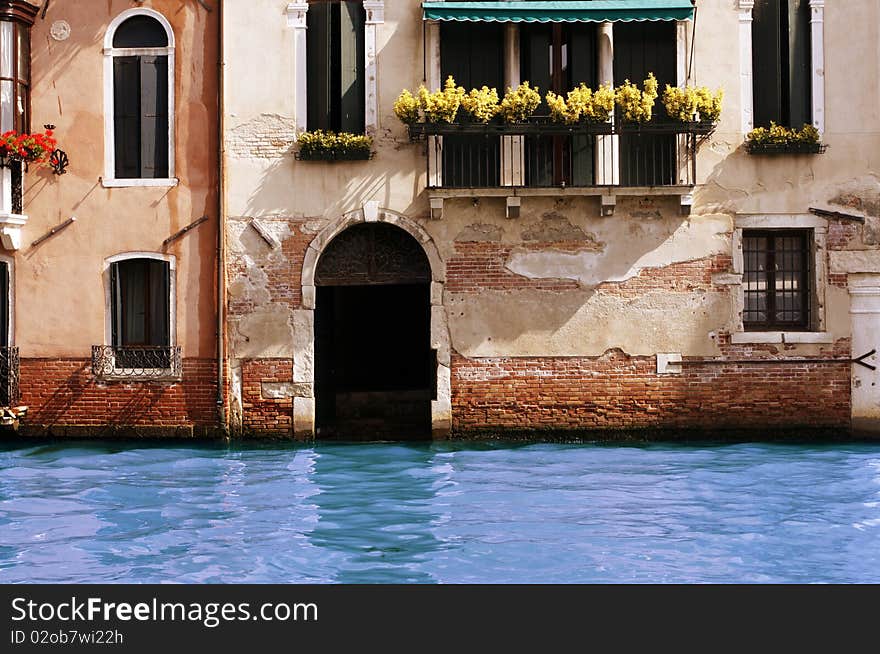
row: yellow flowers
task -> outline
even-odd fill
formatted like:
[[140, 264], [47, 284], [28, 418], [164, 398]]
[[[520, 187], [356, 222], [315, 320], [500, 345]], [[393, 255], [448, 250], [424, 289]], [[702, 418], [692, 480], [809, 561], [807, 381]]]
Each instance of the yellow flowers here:
[[422, 85], [418, 90], [418, 97], [427, 122], [432, 123], [446, 122], [447, 123], [454, 123], [462, 99], [465, 95], [464, 88], [456, 86], [454, 78], [450, 75], [446, 81], [444, 89], [430, 92]]
[[554, 121], [570, 124], [575, 124], [580, 122], [599, 123], [608, 121], [613, 110], [615, 101], [615, 94], [610, 85], [602, 85], [595, 92], [582, 83], [575, 89], [567, 93], [565, 98], [552, 92], [548, 92], [545, 98], [551, 113], [551, 117]]
[[[395, 115], [405, 124], [412, 125], [421, 119], [426, 123], [453, 123], [457, 121], [485, 124], [499, 120], [509, 124], [523, 123], [530, 119], [541, 103], [539, 89], [525, 81], [516, 88], [509, 88], [500, 102], [497, 89], [484, 86], [468, 91], [457, 85], [453, 77], [449, 75], [442, 89], [431, 92], [422, 85], [415, 94], [407, 90], [402, 91], [393, 105]], [[617, 105], [621, 122], [645, 123], [652, 120], [658, 93], [658, 81], [652, 72], [640, 86], [627, 80], [617, 88], [605, 83], [594, 90], [582, 83], [564, 95], [549, 91], [544, 98], [553, 122], [570, 125], [608, 123]], [[705, 87], [687, 87], [683, 89], [667, 85], [663, 95], [663, 103], [669, 117], [684, 122], [718, 122], [722, 107], [723, 90], [712, 91]]]
[[685, 122], [689, 122], [698, 120], [703, 121], [715, 122], [719, 119], [722, 107], [723, 90], [719, 89], [714, 93], [706, 87], [700, 87], [696, 88], [689, 86], [684, 89], [667, 85], [663, 95], [663, 102], [668, 115], [672, 118]]
[[500, 105], [500, 113], [506, 122], [511, 123], [524, 122], [531, 116], [540, 104], [541, 100], [538, 87], [531, 88], [527, 80], [518, 86], [515, 90], [509, 87], [505, 96]]
[[748, 144], [761, 145], [813, 145], [819, 143], [820, 135], [818, 131], [814, 126], [806, 124], [799, 130], [778, 125], [772, 121], [770, 128], [761, 127], [753, 129], [747, 136]]
[[487, 123], [491, 120], [499, 113], [500, 109], [498, 91], [494, 88], [490, 88], [484, 86], [479, 89], [473, 89], [461, 99], [461, 106], [474, 122]]
[[372, 155], [373, 140], [370, 136], [354, 134], [346, 132], [337, 133], [330, 131], [316, 130], [311, 132], [303, 132], [297, 139], [298, 149], [298, 158], [305, 160], [337, 160], [344, 159], [348, 160], [369, 159]]
[[419, 117], [420, 102], [409, 90], [404, 89], [398, 97], [393, 106], [393, 110], [398, 119], [405, 124], [412, 124], [418, 121]]
[[655, 101], [658, 96], [658, 83], [653, 73], [649, 73], [648, 77], [643, 84], [643, 90], [639, 90], [638, 86], [632, 83], [628, 79], [616, 89], [616, 101], [620, 109], [624, 121], [643, 123], [651, 120]]

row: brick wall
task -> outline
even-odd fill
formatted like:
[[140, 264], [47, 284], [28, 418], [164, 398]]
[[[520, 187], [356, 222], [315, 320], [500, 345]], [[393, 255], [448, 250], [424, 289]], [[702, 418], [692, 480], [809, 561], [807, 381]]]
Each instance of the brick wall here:
[[289, 359], [256, 359], [242, 361], [242, 407], [243, 411], [242, 424], [245, 434], [282, 437], [292, 435], [292, 397], [275, 398], [263, 396], [263, 383], [290, 383], [293, 378], [293, 361]]
[[107, 382], [99, 381], [92, 375], [90, 359], [22, 359], [20, 371], [21, 404], [28, 407], [28, 413], [21, 423], [21, 432], [28, 435], [104, 435], [128, 428], [127, 434], [190, 436], [215, 435], [218, 427], [216, 398], [217, 388], [217, 366], [215, 360], [199, 359], [184, 359], [182, 382], [119, 381]]
[[[850, 417], [850, 374], [849, 365], [726, 365], [706, 367], [685, 367], [682, 375], [657, 375], [655, 357], [629, 357], [618, 351], [611, 351], [598, 358], [528, 358], [468, 359], [455, 354], [452, 360], [453, 430], [459, 435], [482, 430], [703, 429], [709, 430], [770, 427], [848, 428]], [[761, 352], [727, 348], [726, 358], [752, 358]], [[849, 356], [849, 340], [842, 340], [826, 355]]]

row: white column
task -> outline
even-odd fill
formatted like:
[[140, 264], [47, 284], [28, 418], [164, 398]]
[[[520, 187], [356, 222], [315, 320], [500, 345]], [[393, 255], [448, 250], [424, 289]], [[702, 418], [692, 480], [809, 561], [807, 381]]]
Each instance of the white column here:
[[825, 132], [825, 89], [824, 66], [824, 12], [825, 0], [810, 0], [811, 24], [812, 112], [813, 124], [821, 134]]
[[676, 21], [677, 76], [677, 85], [683, 89], [688, 83], [688, 73], [687, 69], [688, 63], [688, 27], [689, 21]]
[[[525, 182], [524, 177], [524, 138], [520, 136], [503, 136], [501, 140], [501, 185], [506, 186], [523, 186]], [[515, 23], [507, 23], [505, 27], [504, 57], [505, 87], [517, 88], [521, 81], [520, 58], [520, 36], [519, 25]], [[506, 89], [499, 89], [499, 93], [503, 96]]]
[[377, 78], [377, 26], [384, 23], [384, 0], [365, 0], [363, 4], [366, 13], [365, 34], [365, 123], [367, 133], [374, 134], [378, 128], [378, 101]]
[[[687, 69], [689, 57], [688, 46], [688, 21], [676, 21], [676, 70], [677, 76], [676, 83], [678, 87], [685, 88], [689, 82]], [[676, 138], [676, 148], [677, 178], [680, 183], [684, 183], [689, 177], [690, 161], [689, 136], [685, 134], [678, 134]], [[681, 198], [681, 207], [689, 212], [693, 197], [689, 195]]]
[[[0, 25], [0, 76], [13, 78], [14, 23], [10, 21], [3, 21]], [[13, 129], [14, 103], [14, 82], [0, 82], [0, 134]], [[12, 201], [11, 170], [7, 168], [0, 168], [0, 214], [12, 214]]]
[[739, 41], [741, 93], [741, 129], [744, 135], [751, 131], [754, 126], [753, 77], [752, 30], [752, 12], [754, 5], [754, 0], [739, 0]]
[[[596, 143], [596, 177], [598, 185], [619, 185], [619, 141], [616, 135], [605, 136], [597, 136]], [[614, 84], [613, 64], [614, 58], [613, 23], [609, 22], [599, 24], [598, 65], [599, 84], [610, 84], [613, 88]]]
[[[876, 349], [880, 349], [880, 274], [860, 274], [849, 276], [849, 290], [851, 298], [852, 332], [852, 356], [857, 357]], [[853, 365], [852, 384], [852, 420], [854, 433], [865, 435], [880, 435], [880, 357], [876, 354], [865, 361], [879, 368], [873, 371], [858, 365]]]
[[295, 131], [298, 133], [307, 129], [307, 22], [306, 18], [309, 6], [306, 2], [289, 3], [287, 7], [288, 26], [294, 30], [294, 78], [293, 82], [294, 96], [294, 107]]
[[[441, 72], [440, 35], [440, 24], [436, 21], [427, 21], [424, 27], [426, 31], [425, 44], [426, 85], [430, 91], [442, 88]], [[427, 139], [427, 151], [429, 178], [427, 184], [432, 187], [442, 187], [442, 137], [430, 136]]]

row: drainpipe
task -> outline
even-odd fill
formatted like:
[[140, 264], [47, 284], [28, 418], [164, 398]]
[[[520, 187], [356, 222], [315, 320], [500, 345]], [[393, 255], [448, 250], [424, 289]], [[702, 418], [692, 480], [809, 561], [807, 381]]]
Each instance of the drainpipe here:
[[220, 0], [217, 7], [218, 11], [218, 105], [219, 109], [218, 130], [218, 168], [219, 184], [218, 209], [217, 281], [217, 329], [218, 373], [217, 406], [219, 425], [222, 433], [228, 438], [227, 409], [224, 392], [225, 384], [225, 363], [226, 351], [225, 308], [226, 290], [225, 277], [226, 245], [225, 225], [226, 193], [227, 188], [225, 158], [225, 99], [224, 0]]

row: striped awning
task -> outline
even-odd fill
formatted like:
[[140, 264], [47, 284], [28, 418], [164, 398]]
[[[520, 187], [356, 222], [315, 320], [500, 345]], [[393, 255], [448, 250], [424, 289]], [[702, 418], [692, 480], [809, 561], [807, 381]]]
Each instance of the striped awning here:
[[428, 1], [422, 3], [425, 19], [440, 21], [492, 22], [588, 22], [671, 21], [692, 20], [694, 12], [693, 0], [589, 0], [567, 1], [515, 1], [449, 2]]

